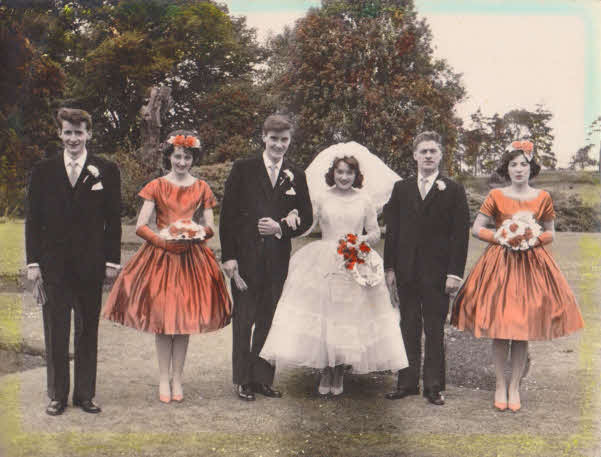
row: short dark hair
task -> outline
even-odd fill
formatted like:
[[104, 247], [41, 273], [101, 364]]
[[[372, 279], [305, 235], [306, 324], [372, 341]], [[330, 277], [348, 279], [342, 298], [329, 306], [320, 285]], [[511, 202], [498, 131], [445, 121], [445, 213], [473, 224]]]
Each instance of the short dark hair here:
[[336, 168], [340, 162], [346, 163], [356, 174], [352, 187], [361, 188], [363, 184], [364, 177], [360, 170], [359, 161], [353, 156], [345, 156], [341, 157], [336, 157], [333, 161], [331, 166], [328, 171], [325, 175], [326, 184], [330, 186], [335, 186], [334, 173]]
[[[520, 149], [516, 149], [504, 152], [500, 160], [500, 164], [496, 170], [496, 173], [505, 179], [510, 180], [508, 169], [509, 163], [517, 157], [524, 154], [524, 151]], [[530, 166], [530, 173], [529, 178], [535, 177], [540, 173], [541, 167], [537, 162], [533, 154], [532, 160], [528, 162]]]
[[[162, 153], [162, 160], [163, 168], [167, 170], [171, 170], [171, 163], [170, 158], [174, 151], [174, 146], [170, 143], [165, 140], [161, 147]], [[199, 136], [196, 132], [189, 130], [174, 130], [167, 135], [167, 139], [180, 135], [187, 136], [191, 136], [195, 137], [199, 140]], [[193, 158], [193, 165], [195, 165], [199, 162], [201, 154], [201, 148], [188, 148], [184, 147], [185, 151], [192, 154]]]
[[262, 133], [265, 134], [269, 131], [274, 131], [279, 132], [287, 130], [291, 130], [294, 134], [294, 126], [292, 121], [288, 115], [280, 114], [272, 114], [265, 119], [263, 126]]
[[425, 141], [435, 141], [440, 147], [442, 153], [442, 143], [442, 139], [440, 135], [436, 132], [432, 131], [424, 131], [416, 136], [413, 142], [413, 151], [415, 151], [419, 145], [421, 143]]
[[59, 129], [62, 129], [62, 122], [67, 121], [73, 124], [79, 124], [82, 122], [84, 122], [88, 131], [92, 130], [92, 119], [90, 114], [85, 110], [62, 107], [58, 111], [56, 117], [56, 122]]

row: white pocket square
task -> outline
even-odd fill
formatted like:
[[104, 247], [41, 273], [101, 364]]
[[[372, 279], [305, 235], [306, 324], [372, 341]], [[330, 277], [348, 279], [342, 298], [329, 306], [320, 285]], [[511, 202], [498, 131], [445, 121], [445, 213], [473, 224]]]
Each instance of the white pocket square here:
[[291, 188], [289, 189], [284, 193], [287, 195], [296, 195], [296, 193], [294, 189], [295, 188]]
[[91, 188], [92, 191], [96, 191], [104, 189], [101, 182], [97, 182], [99, 183], [94, 184]]

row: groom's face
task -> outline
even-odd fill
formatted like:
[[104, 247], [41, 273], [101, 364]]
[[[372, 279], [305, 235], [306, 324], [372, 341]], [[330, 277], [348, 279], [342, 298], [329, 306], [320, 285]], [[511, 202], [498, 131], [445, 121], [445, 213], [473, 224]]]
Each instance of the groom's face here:
[[442, 158], [442, 152], [440, 146], [436, 141], [430, 140], [426, 141], [423, 141], [418, 144], [413, 155], [417, 163], [418, 173], [429, 175], [439, 170], [439, 166]]
[[287, 151], [291, 141], [291, 130], [276, 131], [272, 130], [263, 133], [263, 140], [265, 144], [265, 151], [269, 159], [273, 162], [277, 162], [282, 159]]
[[79, 124], [70, 122], [62, 119], [61, 129], [59, 131], [59, 136], [63, 143], [65, 151], [73, 158], [79, 157], [85, 149], [87, 140], [91, 138], [91, 133], [87, 128], [86, 123], [82, 121]]

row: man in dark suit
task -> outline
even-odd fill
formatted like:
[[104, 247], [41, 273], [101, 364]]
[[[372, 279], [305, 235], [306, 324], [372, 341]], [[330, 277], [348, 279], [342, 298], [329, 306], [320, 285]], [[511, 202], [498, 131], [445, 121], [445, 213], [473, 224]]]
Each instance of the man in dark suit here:
[[425, 334], [425, 357], [423, 371], [423, 394], [432, 404], [444, 405], [445, 375], [444, 326], [449, 306], [449, 296], [457, 292], [463, 275], [466, 261], [469, 233], [469, 211], [465, 192], [463, 186], [439, 174], [439, 167], [442, 157], [441, 137], [436, 132], [424, 132], [417, 136], [413, 145], [413, 155], [417, 165], [417, 177], [397, 182], [385, 207], [386, 235], [384, 254], [385, 277], [392, 301], [400, 306], [402, 334], [410, 366], [399, 371], [397, 389], [385, 396], [389, 399], [397, 399], [419, 393], [419, 377], [421, 365], [421, 350], [422, 326]]
[[312, 209], [304, 172], [293, 165], [284, 157], [290, 144], [293, 130], [290, 120], [283, 115], [270, 115], [263, 124], [264, 153], [258, 157], [236, 161], [226, 182], [220, 218], [220, 234], [224, 272], [232, 279], [232, 290], [234, 302], [233, 323], [233, 382], [237, 387], [239, 397], [244, 400], [255, 400], [255, 392], [270, 397], [281, 397], [281, 393], [271, 387], [274, 376], [274, 367], [259, 356], [266, 339], [287, 275], [291, 249], [291, 238], [300, 235], [312, 225]]
[[92, 121], [89, 113], [76, 109], [61, 108], [57, 113], [58, 133], [64, 145], [64, 151], [56, 157], [41, 161], [34, 166], [28, 190], [26, 225], [26, 251], [29, 279], [35, 281], [42, 280], [47, 299], [43, 307], [43, 314], [47, 367], [47, 386], [50, 403], [45, 411], [50, 415], [61, 415], [66, 408], [70, 386], [69, 367], [69, 335], [73, 308], [75, 329], [74, 340], [75, 350], [73, 404], [90, 413], [98, 413], [102, 410], [94, 403], [96, 377], [98, 329], [103, 279], [115, 277], [119, 271], [121, 230], [120, 217], [121, 196], [119, 171], [115, 164], [87, 153], [86, 142], [91, 136]]

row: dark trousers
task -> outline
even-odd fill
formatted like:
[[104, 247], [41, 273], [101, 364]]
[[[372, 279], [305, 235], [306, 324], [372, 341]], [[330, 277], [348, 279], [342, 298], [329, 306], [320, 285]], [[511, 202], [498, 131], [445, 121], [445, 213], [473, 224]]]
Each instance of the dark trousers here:
[[259, 356], [267, 337], [283, 287], [283, 282], [279, 281], [271, 282], [266, 281], [261, 285], [250, 285], [246, 291], [239, 291], [232, 280], [232, 289], [234, 304], [234, 310], [232, 322], [233, 328], [233, 352], [232, 356], [233, 370], [233, 383], [239, 385], [253, 383], [272, 385], [274, 377], [275, 367]]
[[444, 327], [448, 310], [449, 296], [439, 287], [423, 284], [419, 280], [409, 284], [405, 284], [398, 287], [400, 303], [401, 325], [401, 330], [410, 367], [398, 371], [398, 387], [412, 389], [418, 386], [421, 364], [421, 354], [422, 328], [425, 335], [423, 378], [424, 392], [436, 392], [445, 390], [445, 360]]
[[44, 284], [48, 300], [43, 306], [43, 314], [44, 330], [47, 364], [47, 392], [50, 399], [67, 402], [70, 385], [69, 354], [69, 341], [71, 322], [71, 310], [74, 310], [74, 347], [75, 351], [74, 370], [74, 383], [73, 398], [77, 400], [91, 400], [95, 395], [97, 358], [98, 325], [101, 305], [102, 287], [102, 282], [80, 280], [73, 278], [57, 284]]

